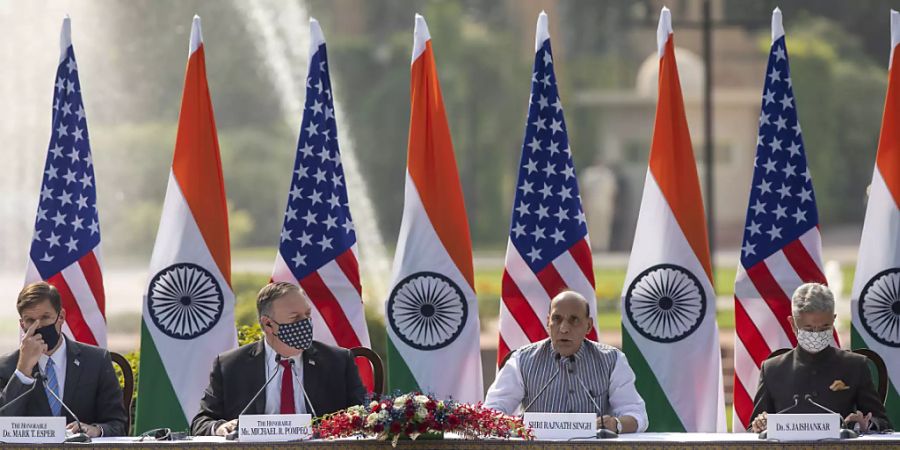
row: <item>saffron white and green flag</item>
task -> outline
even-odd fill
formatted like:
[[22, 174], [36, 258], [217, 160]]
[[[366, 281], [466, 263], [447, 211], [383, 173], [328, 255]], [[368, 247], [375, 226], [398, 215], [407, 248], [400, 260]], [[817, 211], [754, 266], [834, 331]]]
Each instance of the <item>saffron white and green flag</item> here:
[[483, 400], [483, 387], [478, 310], [473, 281], [474, 277], [471, 242], [466, 212], [427, 25], [423, 17], [416, 15], [411, 73], [411, 110], [403, 217], [394, 262], [392, 289], [386, 305], [388, 378], [389, 390], [419, 391], [470, 403]]
[[195, 16], [191, 33], [188, 62], [173, 160], [159, 228], [150, 264], [150, 278], [144, 299], [141, 333], [140, 371], [135, 428], [136, 434], [155, 428], [186, 429], [199, 408], [200, 400], [207, 385], [213, 362], [217, 355], [238, 345], [234, 317], [234, 296], [231, 286], [230, 249], [226, 200], [214, 116], [208, 89], [199, 17]]
[[657, 109], [647, 172], [639, 216], [622, 295], [623, 350], [636, 374], [636, 386], [646, 405], [649, 418], [649, 431], [666, 432], [722, 432], [726, 430], [720, 351], [705, 218], [699, 182], [688, 129], [676, 64], [670, 12], [663, 7], [658, 28], [659, 76]]
[[852, 321], [851, 343], [853, 348], [870, 348], [881, 356], [888, 368], [889, 387], [885, 405], [888, 416], [894, 426], [900, 425], [900, 396], [897, 391], [900, 384], [900, 69], [893, 67], [892, 62], [900, 59], [900, 13], [891, 10], [891, 54], [886, 98], [874, 172], [869, 190], [868, 201], [851, 299]]

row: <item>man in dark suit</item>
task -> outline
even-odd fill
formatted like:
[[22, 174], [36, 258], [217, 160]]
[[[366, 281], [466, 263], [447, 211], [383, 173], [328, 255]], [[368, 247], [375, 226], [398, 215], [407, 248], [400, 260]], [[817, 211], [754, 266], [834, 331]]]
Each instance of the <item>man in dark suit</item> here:
[[258, 294], [257, 305], [260, 325], [264, 333], [264, 339], [221, 354], [216, 358], [210, 377], [210, 382], [201, 401], [199, 413], [192, 420], [191, 430], [193, 435], [226, 435], [236, 428], [238, 415], [270, 377], [274, 377], [265, 390], [249, 407], [246, 414], [281, 414], [308, 413], [314, 416], [327, 414], [364, 402], [366, 393], [353, 358], [348, 350], [328, 345], [312, 340], [311, 306], [307, 296], [297, 285], [276, 281], [264, 287]]
[[[807, 283], [797, 289], [792, 298], [792, 315], [789, 320], [797, 336], [798, 347], [781, 355], [764, 361], [761, 370], [758, 388], [755, 398], [750, 431], [760, 432], [766, 429], [768, 413], [773, 413], [788, 409], [787, 413], [824, 413], [822, 409], [811, 402], [817, 403], [844, 416], [844, 425], [849, 428], [857, 427], [864, 432], [890, 429], [891, 425], [886, 415], [884, 406], [875, 389], [866, 357], [834, 347], [833, 324], [835, 319], [833, 295], [826, 286], [815, 283]], [[799, 396], [797, 406], [792, 408], [795, 394]]]
[[0, 357], [0, 407], [2, 416], [67, 416], [67, 431], [79, 432], [77, 423], [50, 391], [60, 397], [82, 422], [80, 430], [92, 437], [125, 435], [126, 415], [122, 401], [122, 392], [107, 350], [68, 339], [60, 332], [65, 321], [65, 311], [61, 306], [61, 298], [56, 288], [44, 281], [27, 285], [20, 293], [17, 300], [17, 309], [20, 316], [20, 326], [25, 334], [18, 351]]

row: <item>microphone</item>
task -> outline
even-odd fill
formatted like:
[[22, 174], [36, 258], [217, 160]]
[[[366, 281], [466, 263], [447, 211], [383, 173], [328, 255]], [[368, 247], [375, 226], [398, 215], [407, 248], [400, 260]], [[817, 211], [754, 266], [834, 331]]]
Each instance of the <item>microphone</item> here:
[[784, 413], [797, 407], [799, 403], [800, 394], [794, 394], [793, 399], [793, 404], [777, 412], [776, 414], [779, 414]]
[[538, 392], [532, 400], [527, 404], [523, 410], [523, 412], [527, 412], [529, 408], [533, 405], [543, 392], [547, 389], [554, 379], [558, 377], [561, 371], [561, 366], [559, 362], [561, 358], [561, 354], [555, 352], [554, 357], [557, 364], [557, 371], [552, 375]]
[[[39, 372], [33, 375], [33, 377], [35, 380], [27, 390], [21, 394], [11, 400], [1, 407], [0, 408], [0, 417], [4, 414], [2, 414], [7, 408], [16, 403], [29, 394], [34, 391], [34, 390], [39, 383], [39, 379], [43, 376]], [[12, 376], [16, 376], [14, 373]]]
[[[253, 396], [238, 415], [238, 417], [245, 414], [250, 407], [264, 391], [268, 385], [278, 374], [277, 367], [282, 358], [280, 355], [276, 354], [275, 358], [276, 364], [273, 372], [262, 386]], [[226, 435], [226, 440], [236, 440], [239, 436], [239, 429], [237, 426], [235, 429]]]
[[[812, 399], [814, 396], [811, 394], [807, 394], [803, 397], [806, 401], [822, 410], [832, 414], [836, 414], [841, 418], [841, 422], [843, 426], [844, 423], [843, 418], [836, 412], [820, 404]], [[853, 438], [857, 438], [860, 436], [855, 431], [847, 428], [842, 428], [840, 434], [841, 439]]]
[[313, 418], [317, 417], [317, 414], [314, 408], [310, 399], [305, 390], [304, 384], [302, 379], [297, 378], [295, 373], [292, 371], [295, 365], [295, 361], [292, 357], [290, 360], [291, 370], [292, 376], [298, 379], [297, 380], [301, 390], [304, 396], [304, 401], [310, 408]]
[[[606, 428], [603, 419], [604, 416], [602, 407], [596, 401], [593, 391], [586, 386], [578, 373], [575, 373], [574, 369], [570, 367], [568, 370], [569, 373], [574, 374], [574, 376], [581, 386], [585, 393], [587, 393], [591, 402], [595, 407], [601, 418], [600, 423], [600, 428], [597, 432], [596, 439], [610, 439], [619, 437], [617, 433]], [[570, 364], [574, 363], [574, 355], [567, 358], [567, 360]]]
[[68, 414], [70, 414], [76, 422], [79, 432], [75, 433], [71, 436], [67, 437], [64, 442], [67, 443], [91, 443], [91, 438], [85, 433], [80, 420], [77, 416], [57, 394], [51, 389], [47, 385], [48, 382], [45, 375], [39, 370], [39, 377], [45, 389], [54, 399], [58, 401]]
[[[795, 393], [793, 396], [793, 404], [775, 413], [776, 414], [781, 414], [798, 407], [800, 395]], [[762, 430], [758, 435], [759, 439], [767, 439], [767, 430]]]

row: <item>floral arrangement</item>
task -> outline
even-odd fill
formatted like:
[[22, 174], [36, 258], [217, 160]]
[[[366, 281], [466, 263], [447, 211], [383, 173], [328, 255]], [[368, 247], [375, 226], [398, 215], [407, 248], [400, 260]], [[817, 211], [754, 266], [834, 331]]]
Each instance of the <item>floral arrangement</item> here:
[[405, 394], [374, 399], [366, 405], [354, 406], [320, 418], [313, 426], [316, 437], [324, 439], [358, 436], [371, 437], [381, 440], [391, 439], [394, 446], [402, 436], [414, 440], [423, 435], [429, 436], [445, 433], [454, 433], [469, 439], [491, 437], [507, 439], [513, 437], [529, 440], [534, 439], [532, 430], [524, 425], [522, 418], [507, 415], [500, 412], [483, 406], [481, 402], [474, 404], [461, 403], [451, 400], [438, 400], [432, 396], [419, 393]]

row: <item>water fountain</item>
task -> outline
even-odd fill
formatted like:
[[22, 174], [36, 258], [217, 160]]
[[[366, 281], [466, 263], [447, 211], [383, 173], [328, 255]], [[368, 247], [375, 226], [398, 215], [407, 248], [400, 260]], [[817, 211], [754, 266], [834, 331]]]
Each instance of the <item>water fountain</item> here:
[[[297, 0], [286, 1], [270, 0], [252, 1], [234, 0], [233, 4], [247, 19], [248, 32], [255, 38], [255, 45], [268, 66], [272, 84], [276, 91], [287, 122], [292, 129], [298, 129], [305, 99], [305, 83], [309, 53], [308, 15], [304, 6]], [[335, 105], [342, 162], [345, 174], [350, 202], [358, 237], [360, 268], [363, 281], [364, 297], [367, 302], [382, 302], [386, 296], [390, 277], [390, 264], [385, 246], [377, 225], [377, 219], [373, 205], [360, 170], [353, 141], [348, 130], [348, 121], [339, 120], [344, 117], [339, 88], [332, 73], [332, 84], [337, 85]]]

